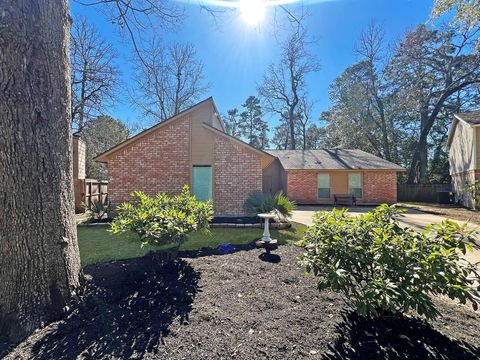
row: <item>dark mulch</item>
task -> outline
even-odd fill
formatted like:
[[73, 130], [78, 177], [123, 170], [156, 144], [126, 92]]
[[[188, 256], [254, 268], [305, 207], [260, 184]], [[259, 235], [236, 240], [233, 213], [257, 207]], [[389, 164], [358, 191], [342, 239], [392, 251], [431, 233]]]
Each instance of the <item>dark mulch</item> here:
[[212, 223], [219, 224], [231, 223], [240, 224], [257, 224], [262, 223], [262, 219], [256, 216], [245, 216], [243, 217], [214, 217], [212, 221]]
[[151, 261], [148, 257], [89, 266], [84, 271], [92, 278], [82, 305], [67, 318], [38, 331], [20, 345], [10, 354], [10, 358], [66, 359], [81, 358], [91, 359], [106, 358], [190, 359], [403, 359], [476, 359], [480, 357], [480, 341], [478, 334], [480, 315], [469, 308], [444, 299], [437, 299], [438, 305], [445, 316], [431, 326], [422, 321], [412, 318], [377, 320], [361, 318], [350, 312], [339, 295], [326, 291], [318, 292], [313, 277], [307, 277], [296, 266], [297, 249], [291, 246], [282, 246], [275, 252], [280, 258], [281, 262], [267, 262], [259, 260], [260, 250], [242, 251], [227, 255], [183, 259], [167, 268], [162, 268]]

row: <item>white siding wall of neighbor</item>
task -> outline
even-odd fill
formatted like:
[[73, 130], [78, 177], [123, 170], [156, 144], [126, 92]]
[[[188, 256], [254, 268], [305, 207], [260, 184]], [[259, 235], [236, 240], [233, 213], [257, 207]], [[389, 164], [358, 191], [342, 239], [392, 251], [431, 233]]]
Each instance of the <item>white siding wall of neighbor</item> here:
[[449, 150], [450, 172], [451, 175], [462, 173], [476, 168], [477, 157], [476, 154], [476, 145], [477, 139], [476, 132], [479, 128], [474, 128], [462, 121], [458, 121], [454, 136]]

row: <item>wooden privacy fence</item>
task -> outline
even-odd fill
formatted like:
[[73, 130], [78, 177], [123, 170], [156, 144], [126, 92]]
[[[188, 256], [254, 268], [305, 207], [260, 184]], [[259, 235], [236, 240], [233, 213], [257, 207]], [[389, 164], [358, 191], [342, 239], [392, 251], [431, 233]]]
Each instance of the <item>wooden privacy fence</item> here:
[[397, 193], [398, 201], [403, 202], [415, 202], [438, 203], [438, 192], [449, 192], [453, 190], [451, 184], [407, 184], [399, 183], [397, 187]]
[[76, 212], [82, 212], [83, 208], [82, 204], [89, 206], [96, 201], [106, 202], [108, 199], [108, 181], [104, 180], [90, 179], [79, 179], [75, 181], [75, 208]]

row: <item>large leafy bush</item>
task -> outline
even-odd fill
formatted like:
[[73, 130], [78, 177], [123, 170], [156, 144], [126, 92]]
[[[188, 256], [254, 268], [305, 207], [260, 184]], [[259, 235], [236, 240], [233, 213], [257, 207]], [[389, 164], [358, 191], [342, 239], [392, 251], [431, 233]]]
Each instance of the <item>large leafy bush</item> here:
[[299, 243], [306, 251], [299, 259], [307, 271], [317, 276], [319, 289], [328, 288], [343, 294], [360, 315], [375, 315], [398, 314], [413, 310], [429, 319], [437, 317], [439, 313], [431, 299], [438, 295], [446, 295], [452, 299], [457, 299], [462, 303], [469, 301], [476, 310], [480, 299], [480, 291], [478, 267], [462, 259], [460, 255], [476, 246], [474, 234], [462, 226], [450, 221], [428, 227], [425, 231], [419, 232], [400, 227], [396, 219], [401, 211], [383, 204], [371, 212], [359, 217], [352, 217], [344, 210], [336, 210], [316, 213], [313, 226], [308, 229], [303, 239]]
[[273, 212], [278, 216], [283, 219], [291, 217], [292, 213], [295, 208], [295, 203], [289, 200], [287, 196], [281, 191], [272, 196], [271, 194], [259, 192], [254, 192], [249, 196], [245, 202], [244, 207], [247, 213], [254, 215], [261, 213], [269, 213]]
[[211, 201], [203, 202], [197, 201], [195, 197], [190, 194], [188, 186], [185, 186], [180, 194], [171, 197], [164, 193], [152, 197], [142, 192], [138, 191], [132, 193], [133, 201], [124, 203], [117, 208], [117, 215], [112, 224], [112, 232], [116, 234], [129, 230], [136, 232], [142, 241], [142, 244], [169, 245], [179, 246], [187, 237], [188, 233], [197, 230], [208, 228], [209, 224], [213, 217], [213, 206]]

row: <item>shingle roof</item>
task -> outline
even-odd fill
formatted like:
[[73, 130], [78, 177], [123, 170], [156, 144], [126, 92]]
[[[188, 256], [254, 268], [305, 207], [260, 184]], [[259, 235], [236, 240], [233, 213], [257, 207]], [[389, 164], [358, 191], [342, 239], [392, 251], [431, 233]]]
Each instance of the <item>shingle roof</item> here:
[[474, 125], [480, 124], [480, 110], [478, 111], [472, 111], [461, 113], [455, 114], [455, 116], [468, 123]]
[[384, 169], [402, 171], [405, 169], [400, 166], [368, 153], [361, 150], [353, 149], [323, 149], [321, 150], [267, 150], [267, 152], [277, 157], [280, 161], [283, 167], [287, 170], [305, 169], [320, 170], [373, 170]]

